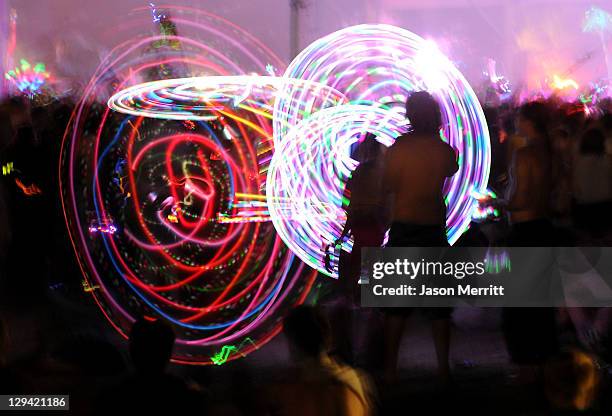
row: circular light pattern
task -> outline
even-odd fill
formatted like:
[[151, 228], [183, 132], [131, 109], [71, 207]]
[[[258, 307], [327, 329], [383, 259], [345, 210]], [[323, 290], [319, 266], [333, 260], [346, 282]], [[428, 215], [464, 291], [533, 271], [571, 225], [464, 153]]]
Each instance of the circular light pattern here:
[[[366, 104], [374, 109], [382, 108], [395, 113], [387, 119], [392, 120], [398, 112], [402, 113], [408, 95], [413, 91], [426, 90], [436, 97], [442, 108], [443, 123], [442, 138], [458, 151], [459, 170], [446, 184], [444, 193], [447, 206], [447, 234], [450, 244], [454, 243], [469, 225], [473, 210], [479, 202], [472, 195], [487, 188], [490, 160], [490, 143], [485, 119], [475, 94], [463, 76], [437, 48], [435, 44], [405, 30], [389, 25], [358, 25], [335, 32], [312, 43], [291, 62], [284, 74], [284, 78], [306, 80], [329, 86], [345, 95], [351, 105]], [[302, 186], [304, 167], [302, 157], [295, 147], [279, 147], [279, 143], [291, 139], [304, 143], [310, 138], [319, 142], [322, 130], [307, 129], [308, 119], [292, 108], [299, 108], [301, 100], [298, 92], [287, 91], [275, 103], [274, 137], [277, 148], [271, 165], [286, 173], [292, 170], [283, 159], [295, 161], [292, 175], [279, 177], [274, 181], [268, 177], [268, 203], [275, 201], [277, 196], [296, 189], [306, 192], [314, 181], [319, 188], [312, 194], [303, 194], [302, 198], [282, 200], [283, 208], [273, 212], [274, 222], [283, 240], [303, 260], [323, 273], [336, 276], [338, 272], [328, 273], [321, 259], [323, 254], [319, 242], [332, 242], [338, 238], [341, 229], [337, 220], [330, 221], [329, 218], [342, 218], [341, 193], [346, 178], [345, 171], [338, 171], [338, 166], [346, 166], [348, 162], [322, 163], [328, 159], [308, 158], [317, 165], [307, 171], [308, 175], [318, 175], [319, 179], [307, 178], [307, 186]], [[334, 155], [348, 154], [348, 149], [340, 150], [336, 148], [353, 142], [344, 135], [355, 135], [359, 128], [344, 124], [335, 131], [326, 131], [326, 148], [336, 149]], [[380, 117], [380, 111], [369, 112], [363, 109], [353, 118], [339, 118], [359, 126], [372, 117]], [[295, 216], [295, 213], [305, 209], [303, 197], [311, 201], [315, 211], [324, 206], [325, 215]], [[326, 111], [312, 120], [319, 125], [325, 125], [325, 116], [331, 124], [339, 122], [335, 111]], [[300, 137], [300, 130], [308, 131], [308, 137]]]
[[[140, 84], [121, 90], [109, 99], [108, 106], [113, 110], [127, 114], [156, 118], [179, 120], [213, 120], [227, 108], [237, 108], [246, 109], [272, 119], [275, 101], [283, 94], [291, 94], [300, 98], [293, 101], [294, 106], [291, 111], [298, 109], [302, 117], [307, 117], [321, 109], [347, 102], [346, 97], [335, 89], [309, 81], [286, 79], [280, 77], [250, 75], [246, 76], [212, 76], [154, 81]], [[280, 114], [279, 110], [274, 114]]]
[[[271, 108], [276, 90], [267, 84], [254, 87], [251, 95], [244, 95], [244, 84], [227, 85], [221, 90], [200, 84], [188, 89], [174, 89], [173, 78], [187, 76], [226, 77], [268, 72], [271, 67], [282, 69], [282, 62], [249, 34], [218, 17], [192, 9], [174, 8], [164, 11], [165, 16], [152, 23], [148, 8], [134, 12], [130, 29], [142, 22], [147, 28], [138, 32], [150, 32], [151, 24], [160, 35], [141, 37], [119, 44], [102, 63], [81, 96], [64, 137], [60, 169], [62, 200], [69, 230], [85, 279], [85, 288], [117, 331], [125, 337], [136, 318], [161, 319], [172, 325], [177, 337], [173, 361], [191, 364], [219, 364], [245, 356], [280, 332], [282, 316], [291, 308], [305, 300], [317, 274], [296, 258], [275, 232], [266, 204], [266, 175], [273, 151]], [[185, 102], [189, 94], [212, 93], [214, 106], [203, 102], [199, 108], [166, 106], [163, 110], [172, 116], [149, 118], [153, 96], [143, 91], [144, 102], [132, 102], [139, 112], [120, 114], [102, 104], [126, 85], [168, 78], [166, 88], [155, 105], [169, 102], [166, 93]], [[182, 35], [171, 28], [176, 24]], [[116, 101], [127, 105], [127, 98]], [[202, 117], [191, 117], [197, 111]]]

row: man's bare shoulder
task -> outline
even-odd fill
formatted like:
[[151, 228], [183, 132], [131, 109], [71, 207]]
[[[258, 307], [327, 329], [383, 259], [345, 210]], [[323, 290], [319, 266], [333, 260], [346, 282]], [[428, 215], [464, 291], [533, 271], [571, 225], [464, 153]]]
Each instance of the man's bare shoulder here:
[[426, 152], [429, 154], [435, 154], [442, 155], [444, 158], [449, 157], [456, 160], [456, 152], [454, 148], [437, 137], [419, 136], [400, 136], [392, 146], [387, 149], [387, 159], [389, 160], [395, 157], [395, 155], [402, 155], [402, 157], [416, 153]]
[[425, 144], [427, 144], [427, 140], [424, 140], [424, 137], [421, 136], [403, 135], [397, 138], [395, 142], [388, 150], [394, 153], [401, 153], [408, 152], [415, 148], [421, 147]]
[[449, 144], [442, 140], [438, 137], [433, 136], [433, 137], [427, 139], [426, 142], [429, 150], [434, 152], [438, 152], [446, 157], [451, 157], [452, 159], [456, 159], [456, 150]]
[[405, 151], [404, 149], [405, 145], [402, 140], [401, 136], [389, 147], [388, 147], [385, 153], [385, 159], [389, 161], [393, 159], [394, 158], [396, 154], [400, 154], [404, 152]]

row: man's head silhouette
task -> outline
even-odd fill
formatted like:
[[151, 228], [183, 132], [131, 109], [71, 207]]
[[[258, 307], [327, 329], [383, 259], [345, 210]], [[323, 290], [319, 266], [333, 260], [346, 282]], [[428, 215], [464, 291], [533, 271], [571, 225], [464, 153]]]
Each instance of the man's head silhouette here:
[[409, 120], [412, 128], [412, 132], [418, 134], [428, 134], [437, 135], [441, 126], [442, 122], [440, 107], [438, 103], [431, 94], [426, 91], [419, 91], [410, 94], [406, 102], [406, 116]]

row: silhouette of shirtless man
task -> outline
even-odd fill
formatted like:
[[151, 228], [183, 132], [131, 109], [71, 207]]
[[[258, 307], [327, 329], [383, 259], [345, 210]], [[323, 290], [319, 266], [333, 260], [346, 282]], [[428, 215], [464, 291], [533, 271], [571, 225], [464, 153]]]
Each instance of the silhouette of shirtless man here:
[[[425, 247], [448, 246], [446, 234], [446, 208], [443, 192], [445, 180], [458, 171], [457, 154], [451, 146], [441, 140], [439, 133], [442, 122], [440, 108], [435, 99], [426, 91], [412, 93], [406, 103], [406, 115], [412, 127], [410, 133], [400, 136], [386, 152], [383, 184], [386, 193], [391, 194], [392, 204], [392, 220], [387, 247], [401, 247], [420, 246]], [[388, 308], [386, 312], [385, 325], [385, 379], [389, 382], [395, 381], [397, 374], [397, 365], [400, 341], [409, 308]], [[450, 371], [448, 362], [450, 338], [450, 308], [430, 308], [425, 312], [432, 320], [432, 327], [440, 377], [444, 384], [449, 381]]]

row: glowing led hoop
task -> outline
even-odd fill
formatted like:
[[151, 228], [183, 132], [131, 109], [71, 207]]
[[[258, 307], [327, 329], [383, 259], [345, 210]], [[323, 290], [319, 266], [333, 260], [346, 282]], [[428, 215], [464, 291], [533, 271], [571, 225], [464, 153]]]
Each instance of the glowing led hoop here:
[[[116, 330], [126, 338], [134, 319], [144, 316], [169, 322], [177, 336], [172, 358], [175, 362], [193, 364], [219, 364], [246, 356], [280, 332], [282, 320], [287, 311], [305, 300], [317, 274], [297, 259], [278, 236], [265, 207], [265, 175], [272, 156], [272, 100], [277, 88], [266, 85], [253, 87], [253, 94], [245, 94], [245, 77], [228, 85], [203, 85], [186, 87], [163, 79], [206, 75], [210, 77], [282, 71], [285, 64], [260, 42], [230, 22], [192, 8], [164, 8], [182, 34], [172, 35], [163, 27], [157, 35], [144, 38], [133, 34], [146, 32], [163, 21], [151, 22], [150, 11], [146, 6], [130, 16], [129, 24], [116, 29], [122, 40], [101, 63], [76, 106], [62, 144], [60, 186], [66, 221], [85, 280], [82, 286]], [[130, 109], [130, 97], [118, 94], [116, 98], [128, 116], [99, 105], [126, 86], [145, 81], [161, 79], [165, 89], [157, 92], [152, 86], [132, 88], [134, 102]], [[332, 96], [344, 99], [342, 95], [327, 88]], [[214, 105], [205, 104], [215, 97]], [[313, 83], [299, 81], [300, 86]]]
[[[458, 151], [459, 170], [447, 184], [445, 191], [447, 206], [447, 234], [450, 244], [454, 243], [467, 228], [477, 201], [472, 196], [474, 192], [486, 189], [489, 174], [490, 156], [490, 142], [484, 114], [473, 91], [463, 76], [437, 48], [435, 44], [403, 29], [388, 25], [358, 25], [338, 31], [315, 41], [300, 53], [290, 64], [284, 74], [286, 78], [309, 80], [334, 88], [347, 96], [351, 104], [367, 104], [373, 107], [383, 107], [403, 112], [403, 106], [410, 91], [427, 90], [435, 96], [441, 105], [444, 127], [442, 137]], [[309, 240], [321, 238], [325, 241], [334, 241], [340, 234], [339, 220], [327, 221], [316, 215], [305, 217], [299, 223], [283, 216], [283, 210], [272, 213], [273, 220], [283, 239], [301, 259], [322, 272], [327, 273], [321, 260], [321, 247], [313, 245]], [[293, 166], [294, 174], [288, 176], [295, 180], [298, 172], [304, 172], [304, 161], [293, 156], [294, 147], [278, 146], [284, 140], [297, 140], [303, 144], [307, 139], [300, 136], [300, 131], [308, 131], [308, 119], [292, 109], [300, 107], [300, 94], [288, 92], [275, 101], [274, 138], [277, 147], [273, 164], [282, 165], [285, 173], [292, 171], [280, 160], [300, 161]], [[322, 179], [316, 181], [321, 188], [316, 197], [330, 195], [328, 200], [316, 201], [336, 207], [345, 178], [338, 175], [336, 164], [327, 164], [314, 158], [305, 161], [316, 165], [311, 168]], [[297, 184], [275, 174], [276, 183], [269, 176], [267, 187], [268, 195], [279, 195], [286, 191], [285, 187]], [[319, 125], [325, 125], [325, 114], [334, 120], [334, 112], [326, 111], [321, 116], [312, 118]], [[340, 133], [330, 138], [343, 145], [351, 142]], [[361, 112], [352, 122], [359, 124], [367, 113]], [[296, 199], [290, 212], [304, 206]], [[353, 128], [346, 126], [341, 131], [353, 132]], [[308, 138], [318, 137], [310, 132]]]
[[286, 94], [299, 97], [300, 101], [292, 101], [295, 105], [292, 111], [296, 109], [301, 111], [302, 116], [307, 116], [323, 108], [347, 102], [346, 97], [335, 89], [311, 81], [268, 76], [246, 75], [242, 76], [208, 76], [154, 81], [135, 85], [117, 92], [108, 101], [108, 107], [122, 113], [153, 118], [180, 120], [213, 120], [217, 118], [220, 110], [231, 108], [248, 108], [265, 112], [267, 117], [271, 118], [274, 102]]

